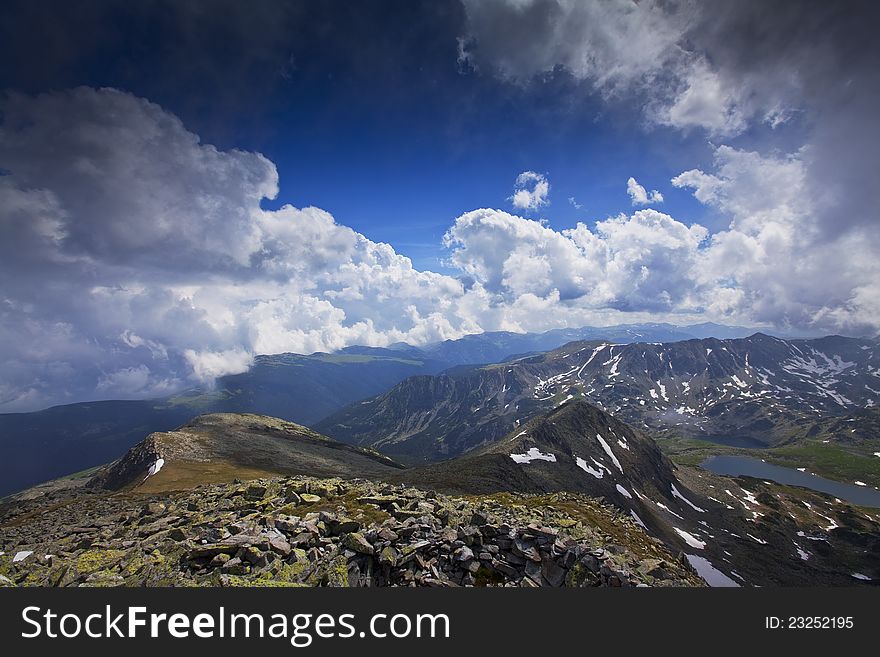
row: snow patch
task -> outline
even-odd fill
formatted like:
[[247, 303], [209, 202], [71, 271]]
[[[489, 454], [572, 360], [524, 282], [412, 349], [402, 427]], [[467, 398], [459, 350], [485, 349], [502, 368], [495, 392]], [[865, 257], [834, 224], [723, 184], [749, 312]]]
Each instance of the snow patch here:
[[576, 457], [576, 462], [577, 466], [589, 474], [593, 476], [598, 479], [602, 479], [604, 475], [603, 471], [600, 469], [595, 469], [590, 466], [584, 459], [580, 457]]
[[630, 510], [630, 513], [636, 524], [641, 527], [645, 530], [647, 531], [647, 527], [638, 515], [634, 510]]
[[541, 460], [551, 462], [556, 462], [556, 456], [550, 453], [544, 454], [536, 447], [531, 447], [526, 453], [520, 454], [510, 454], [510, 457], [517, 463], [522, 464], [529, 463], [535, 460]]
[[678, 518], [683, 520], [684, 518], [678, 514], [674, 512], [665, 505], [663, 503], [655, 502], [656, 506], [657, 506], [665, 511]]
[[618, 492], [627, 498], [632, 499], [632, 496], [626, 488], [619, 484], [616, 484], [616, 488]]
[[603, 449], [612, 461], [617, 468], [623, 473], [623, 469], [620, 463], [614, 454], [609, 445], [603, 438], [601, 435], [597, 434], [597, 439], [601, 445]]
[[163, 467], [165, 462], [164, 458], [158, 458], [155, 463], [152, 464], [148, 470], [146, 475], [144, 481], [150, 477], [158, 473]]
[[711, 564], [708, 560], [701, 556], [684, 554], [690, 564], [699, 575], [712, 587], [739, 587], [739, 584], [730, 578]]
[[656, 382], [660, 390], [660, 393], [665, 402], [669, 402], [669, 399], [667, 395], [666, 389], [664, 384], [662, 384], [658, 381]]
[[706, 547], [706, 543], [699, 540], [691, 534], [676, 527], [673, 528], [687, 544], [691, 547], [698, 549], [703, 549]]
[[697, 506], [681, 494], [674, 483], [671, 486], [671, 491], [674, 497], [680, 499], [687, 504], [697, 512], [705, 513], [705, 510]]
[[23, 561], [33, 554], [33, 550], [26, 550], [22, 551], [18, 551], [13, 557], [12, 562], [15, 563]]
[[745, 499], [749, 502], [753, 504], [759, 504], [753, 493], [750, 492], [743, 488], [740, 489], [746, 494], [746, 495]]

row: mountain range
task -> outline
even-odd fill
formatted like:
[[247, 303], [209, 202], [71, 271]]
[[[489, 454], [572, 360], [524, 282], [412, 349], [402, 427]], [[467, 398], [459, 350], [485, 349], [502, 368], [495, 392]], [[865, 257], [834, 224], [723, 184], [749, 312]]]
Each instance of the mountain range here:
[[401, 344], [388, 348], [352, 346], [333, 353], [259, 355], [247, 373], [220, 377], [210, 389], [195, 388], [161, 399], [92, 401], [58, 406], [36, 412], [0, 414], [0, 440], [6, 457], [0, 465], [0, 496], [39, 482], [104, 463], [117, 457], [152, 431], [168, 431], [196, 415], [213, 412], [246, 412], [264, 414], [310, 426], [355, 402], [377, 395], [413, 375], [433, 375], [455, 366], [498, 362], [516, 355], [546, 351], [575, 340], [599, 338], [612, 342], [680, 340], [712, 334], [722, 337], [747, 334], [749, 329], [709, 324], [678, 326], [667, 324], [636, 324], [556, 330], [533, 334], [490, 332], [418, 347]]
[[[437, 375], [410, 377], [381, 395], [355, 403], [314, 425], [317, 430], [344, 442], [373, 447], [408, 462], [434, 461], [454, 456], [495, 441], [536, 414], [548, 411], [574, 398], [585, 399], [620, 419], [659, 435], [691, 436], [743, 447], [765, 447], [784, 443], [820, 421], [874, 408], [880, 399], [880, 349], [875, 341], [834, 336], [809, 340], [784, 340], [758, 333], [746, 338], [719, 340], [713, 337], [670, 343], [613, 343], [606, 341], [574, 342], [547, 353], [518, 358], [498, 364], [452, 368]], [[851, 434], [874, 416], [871, 412], [852, 417]]]

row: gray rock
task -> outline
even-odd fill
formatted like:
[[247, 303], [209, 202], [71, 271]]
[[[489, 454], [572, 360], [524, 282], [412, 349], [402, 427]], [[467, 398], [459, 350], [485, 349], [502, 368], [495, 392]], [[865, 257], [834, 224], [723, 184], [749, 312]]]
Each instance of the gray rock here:
[[254, 484], [247, 488], [244, 494], [245, 499], [252, 501], [260, 501], [265, 497], [268, 490], [266, 486]]
[[175, 528], [169, 531], [168, 535], [171, 539], [179, 542], [184, 541], [187, 537], [186, 533], [180, 528]]
[[338, 536], [346, 533], [357, 532], [361, 529], [361, 524], [353, 519], [344, 516], [337, 518], [335, 518], [327, 523], [327, 526], [330, 534], [334, 536]]
[[271, 536], [268, 540], [269, 548], [274, 552], [284, 557], [288, 556], [291, 552], [292, 549], [290, 543], [284, 538], [280, 536]]
[[342, 545], [347, 548], [355, 552], [368, 555], [374, 555], [374, 548], [360, 532], [351, 532], [346, 534], [342, 538]]
[[474, 553], [468, 546], [464, 546], [455, 551], [454, 556], [454, 560], [461, 562], [469, 561], [474, 559]]
[[396, 542], [399, 538], [398, 534], [389, 528], [383, 526], [377, 533], [377, 537], [378, 539], [392, 543]]
[[541, 572], [542, 576], [551, 587], [559, 587], [564, 584], [567, 571], [558, 565], [552, 558], [547, 557], [542, 561]]

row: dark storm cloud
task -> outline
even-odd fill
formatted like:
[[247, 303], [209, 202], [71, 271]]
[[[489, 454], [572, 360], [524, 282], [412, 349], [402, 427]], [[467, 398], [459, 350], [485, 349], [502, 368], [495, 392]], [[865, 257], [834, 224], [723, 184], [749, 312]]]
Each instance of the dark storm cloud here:
[[137, 3], [120, 0], [85, 0], [81, 2], [34, 2], [14, 0], [4, 3], [4, 19], [0, 27], [0, 49], [15, 56], [4, 58], [0, 65], [0, 79], [8, 86], [25, 91], [41, 91], [79, 85], [94, 75], [148, 85], [172, 92], [187, 90], [190, 94], [209, 93], [213, 102], [230, 100], [243, 89], [254, 90], [282, 74], [292, 48], [303, 31], [304, 2], [261, 2], [245, 3], [234, 0], [145, 0]]
[[880, 40], [877, 35], [880, 7], [876, 2], [858, 1], [830, 2], [811, 0], [724, 2], [716, 0], [705, 5], [696, 24], [687, 33], [687, 39], [696, 48], [705, 50], [727, 85], [745, 85], [756, 98], [776, 98], [792, 113], [801, 114], [808, 130], [806, 158], [808, 164], [809, 186], [822, 219], [823, 236], [865, 225], [876, 227], [880, 222], [877, 205], [869, 191], [877, 186], [880, 169], [880, 118]]

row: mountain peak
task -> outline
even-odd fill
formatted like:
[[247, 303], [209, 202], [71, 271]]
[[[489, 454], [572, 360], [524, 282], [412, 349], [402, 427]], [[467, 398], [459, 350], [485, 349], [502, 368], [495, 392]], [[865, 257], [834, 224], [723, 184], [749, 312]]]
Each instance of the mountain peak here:
[[122, 458], [103, 469], [90, 482], [89, 486], [114, 490], [136, 488], [145, 492], [186, 489], [203, 484], [283, 474], [305, 474], [321, 476], [363, 476], [388, 474], [402, 467], [391, 459], [374, 451], [339, 443], [300, 425], [271, 417], [251, 414], [216, 413], [199, 416], [174, 431], [153, 433], [129, 450]]

